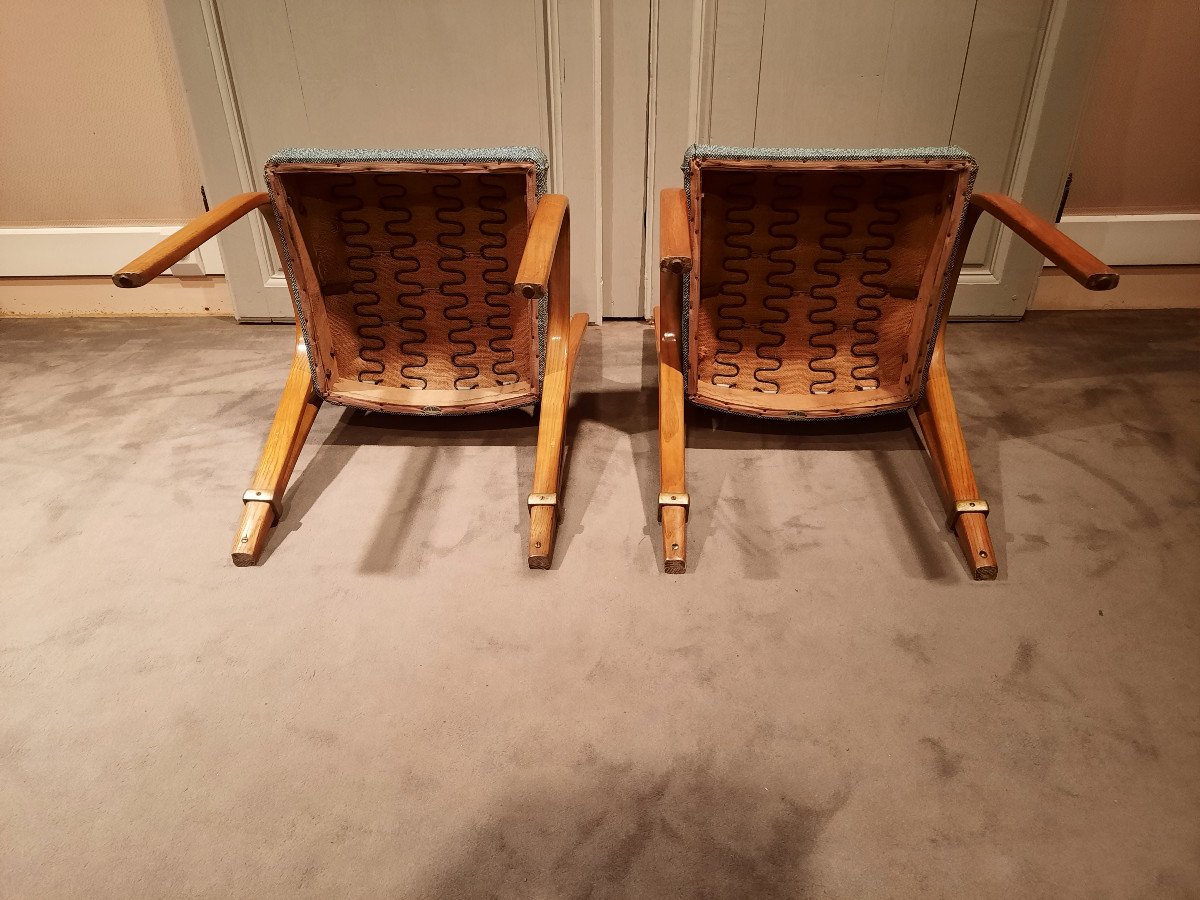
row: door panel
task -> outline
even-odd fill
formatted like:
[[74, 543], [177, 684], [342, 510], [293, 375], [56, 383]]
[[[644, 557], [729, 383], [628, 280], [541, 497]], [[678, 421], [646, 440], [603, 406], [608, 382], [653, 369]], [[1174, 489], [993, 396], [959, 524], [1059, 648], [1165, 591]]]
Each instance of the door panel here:
[[[835, 5], [821, 0], [661, 0], [659, 25], [659, 89], [652, 101], [655, 151], [648, 194], [681, 183], [676, 170], [684, 148], [693, 142], [769, 147], [890, 147], [959, 145], [975, 155], [981, 167], [977, 190], [1005, 190], [1045, 216], [1053, 214], [1058, 199], [1102, 11], [1093, 0], [848, 0]], [[1015, 318], [1022, 314], [1036, 279], [1037, 263], [984, 220], [972, 244], [953, 312], [959, 316]], [[661, 72], [664, 58], [683, 65], [681, 52], [663, 53], [661, 35], [691, 33], [690, 79], [672, 81], [669, 95]], [[653, 258], [646, 254], [647, 275]]]
[[277, 0], [247, 3], [243, 0], [219, 0], [218, 6], [250, 155], [263, 160], [283, 146], [343, 147], [547, 145], [548, 111], [545, 96], [545, 64], [535, 38], [542, 30], [538, 5], [527, 0], [459, 0], [452, 4], [398, 4], [385, 0], [336, 5], [322, 0]]
[[712, 6], [716, 18], [711, 61], [711, 94], [708, 104], [705, 143], [720, 142], [736, 146], [753, 146], [756, 126], [760, 71], [763, 52], [766, 0], [734, 0]]
[[[599, 317], [597, 98], [593, 87], [599, 62], [594, 18], [588, 9], [549, 0], [458, 0], [454, 3], [396, 3], [391, 0], [361, 0], [347, 5], [323, 0], [168, 0], [168, 11], [189, 95], [198, 90], [203, 96], [190, 99], [210, 197], [219, 196], [210, 182], [242, 190], [263, 189], [262, 164], [282, 147], [429, 147], [537, 145], [551, 157], [551, 189], [569, 194], [572, 202], [572, 298], [574, 307]], [[247, 265], [233, 245], [246, 243], [242, 233], [228, 240], [233, 259], [228, 271], [240, 319], [289, 319], [292, 307], [267, 239], [257, 235], [258, 266]], [[208, 72], [196, 44], [203, 39], [211, 49]], [[221, 119], [213, 115], [212, 82], [219, 88]], [[570, 138], [565, 137], [565, 119], [570, 118]]]
[[[754, 144], [760, 146], [855, 147], [945, 145], [951, 132], [960, 78], [971, 32], [971, 5], [953, 0], [899, 0], [894, 4], [881, 4], [876, 0], [842, 0], [835, 15], [828, 15], [829, 5], [820, 1], [769, 0], [764, 17]], [[737, 72], [716, 70], [715, 80], [737, 78]], [[720, 140], [719, 122], [713, 119], [713, 138]]]

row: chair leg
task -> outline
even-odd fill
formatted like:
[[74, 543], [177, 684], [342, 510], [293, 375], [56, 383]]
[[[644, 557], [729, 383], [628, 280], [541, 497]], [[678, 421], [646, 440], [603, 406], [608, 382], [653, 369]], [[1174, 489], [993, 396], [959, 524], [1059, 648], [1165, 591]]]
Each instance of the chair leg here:
[[529, 496], [530, 528], [528, 562], [530, 569], [549, 569], [552, 562], [559, 509], [565, 423], [574, 368], [582, 336], [587, 324], [587, 313], [580, 313], [571, 318], [566, 335], [551, 333], [547, 339], [546, 371], [543, 383], [533, 484], [533, 491]]
[[659, 429], [660, 475], [659, 516], [662, 526], [662, 539], [664, 570], [667, 574], [683, 574], [686, 569], [686, 525], [689, 509], [685, 473], [685, 421], [683, 380], [679, 365], [678, 335], [663, 323], [659, 307], [654, 312], [656, 338], [659, 356]]
[[265, 546], [271, 528], [279, 519], [282, 499], [299, 454], [308, 435], [322, 400], [314, 390], [307, 355], [301, 343], [293, 358], [281, 398], [250, 488], [244, 496], [244, 507], [232, 548], [232, 559], [236, 566], [252, 566], [257, 562]]
[[916, 408], [917, 423], [938, 476], [939, 486], [948, 511], [949, 522], [956, 534], [975, 580], [994, 580], [999, 572], [986, 519], [988, 506], [980, 497], [950, 387], [945, 363], [943, 342], [945, 330], [944, 326], [936, 344], [924, 395]]

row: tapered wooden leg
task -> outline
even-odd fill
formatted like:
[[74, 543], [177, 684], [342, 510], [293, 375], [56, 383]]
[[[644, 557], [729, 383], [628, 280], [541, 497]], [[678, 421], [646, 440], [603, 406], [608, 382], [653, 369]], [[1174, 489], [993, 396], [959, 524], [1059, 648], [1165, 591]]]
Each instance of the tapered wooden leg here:
[[307, 355], [299, 339], [278, 407], [261, 457], [250, 488], [244, 496], [244, 507], [232, 548], [233, 563], [238, 566], [251, 566], [257, 562], [265, 546], [271, 527], [278, 521], [281, 502], [296, 462], [322, 401], [314, 390]]
[[[686, 528], [689, 500], [686, 490], [685, 467], [685, 423], [683, 378], [679, 362], [679, 331], [672, 321], [663, 321], [661, 307], [654, 310], [655, 327], [659, 358], [659, 429], [660, 475], [659, 516], [662, 526], [662, 539], [664, 570], [667, 574], [683, 574], [686, 569]], [[663, 297], [670, 297], [669, 288], [678, 286], [679, 275], [663, 272]]]
[[546, 371], [543, 383], [533, 487], [529, 500], [530, 528], [528, 562], [531, 569], [549, 569], [551, 565], [559, 510], [565, 422], [574, 367], [583, 333], [587, 323], [587, 313], [580, 313], [573, 317], [566, 332], [552, 329], [548, 335]]
[[944, 326], [937, 340], [924, 395], [916, 408], [917, 421], [935, 469], [951, 525], [957, 536], [975, 580], [992, 580], [997, 577], [998, 569], [987, 523], [987, 504], [980, 498], [950, 387], [944, 357]]
[[659, 410], [660, 492], [658, 500], [659, 519], [661, 523], [664, 570], [667, 574], [683, 574], [686, 569], [686, 527], [690, 506], [685, 477], [685, 391], [681, 353], [683, 279], [689, 277], [692, 265], [692, 243], [686, 194], [680, 189], [664, 189], [660, 194], [659, 220], [660, 262], [660, 304], [654, 311], [659, 367]]

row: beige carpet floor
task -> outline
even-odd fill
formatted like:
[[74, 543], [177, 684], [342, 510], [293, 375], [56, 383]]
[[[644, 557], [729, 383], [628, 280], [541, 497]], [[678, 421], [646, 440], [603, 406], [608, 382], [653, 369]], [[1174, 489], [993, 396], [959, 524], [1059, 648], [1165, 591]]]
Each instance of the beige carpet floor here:
[[228, 558], [235, 520], [287, 367], [291, 329], [208, 319], [0, 321], [0, 893], [8, 897], [1197, 897], [1200, 884], [1200, 321], [1195, 312], [1035, 314], [1022, 324], [953, 325], [948, 341], [952, 377], [1002, 568], [998, 582], [972, 583], [949, 532], [921, 449], [904, 416], [841, 427], [781, 426], [691, 412], [688, 457], [692, 503], [689, 574], [662, 576], [656, 519], [655, 371], [650, 330], [627, 322], [587, 330], [574, 395], [564, 521], [553, 571], [529, 572], [523, 558], [535, 432], [526, 413], [438, 422], [322, 409], [262, 565], [238, 570]]

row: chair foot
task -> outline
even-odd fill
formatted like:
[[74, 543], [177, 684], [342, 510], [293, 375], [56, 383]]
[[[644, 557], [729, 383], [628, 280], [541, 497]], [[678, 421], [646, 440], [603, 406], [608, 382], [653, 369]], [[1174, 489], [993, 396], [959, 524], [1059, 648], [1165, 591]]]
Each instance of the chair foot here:
[[243, 506], [243, 510], [234, 541], [232, 552], [232, 559], [235, 566], [244, 567], [255, 565], [263, 552], [269, 536], [271, 528], [275, 523], [275, 515], [270, 503], [261, 501], [246, 501]]
[[530, 529], [528, 563], [530, 569], [545, 570], [550, 569], [553, 557], [555, 535], [557, 523], [556, 508], [552, 505], [538, 505], [530, 507]]
[[664, 570], [666, 574], [684, 574], [686, 570], [686, 508], [679, 506], [661, 506]]
[[954, 530], [975, 580], [982, 581], [996, 580], [998, 573], [998, 568], [985, 514], [976, 512], [960, 513], [954, 524]]

